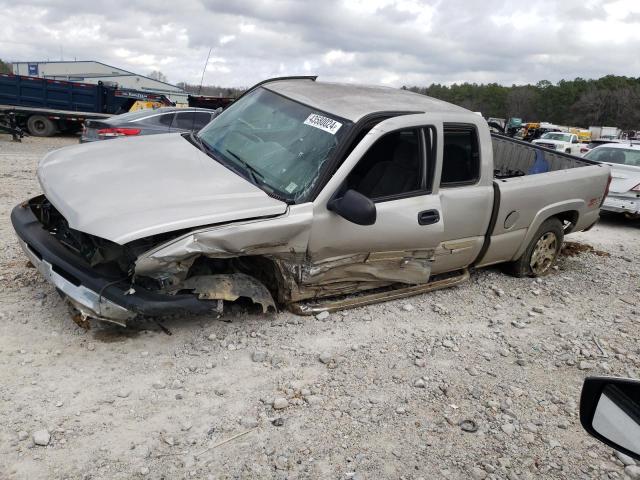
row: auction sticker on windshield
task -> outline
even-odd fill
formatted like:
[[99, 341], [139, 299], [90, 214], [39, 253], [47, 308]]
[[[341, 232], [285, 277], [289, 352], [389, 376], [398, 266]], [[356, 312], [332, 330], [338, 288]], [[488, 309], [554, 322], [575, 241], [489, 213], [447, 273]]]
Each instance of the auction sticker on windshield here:
[[339, 130], [342, 124], [330, 118], [321, 115], [315, 114], [310, 114], [304, 122], [305, 125], [309, 125], [327, 132], [333, 135]]

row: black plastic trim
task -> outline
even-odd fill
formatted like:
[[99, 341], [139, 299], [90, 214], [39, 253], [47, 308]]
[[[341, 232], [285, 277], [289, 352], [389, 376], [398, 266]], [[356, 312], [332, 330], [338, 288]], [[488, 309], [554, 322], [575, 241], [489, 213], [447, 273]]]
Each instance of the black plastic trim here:
[[426, 225], [430, 225], [438, 223], [440, 220], [440, 214], [438, 210], [433, 209], [424, 211], [418, 213], [418, 224], [423, 226]]
[[263, 85], [277, 81], [296, 80], [309, 80], [314, 81], [317, 79], [317, 75], [313, 75], [309, 76], [292, 76], [274, 77], [263, 80], [255, 84], [244, 92], [237, 98], [235, 99], [233, 103], [238, 102], [236, 101]]
[[488, 227], [485, 236], [483, 245], [475, 260], [472, 262], [471, 266], [474, 266], [483, 259], [491, 244], [491, 238], [494, 232], [499, 211], [501, 195], [498, 183], [493, 180], [492, 184], [494, 196], [493, 199], [492, 211]]

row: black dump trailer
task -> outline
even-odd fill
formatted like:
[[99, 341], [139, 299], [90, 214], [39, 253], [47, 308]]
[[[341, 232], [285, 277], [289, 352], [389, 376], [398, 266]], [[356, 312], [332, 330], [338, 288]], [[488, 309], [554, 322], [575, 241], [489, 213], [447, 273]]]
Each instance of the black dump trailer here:
[[127, 112], [137, 100], [159, 102], [167, 106], [174, 105], [163, 95], [155, 94], [100, 84], [90, 84], [8, 74], [0, 74], [0, 130], [16, 135], [21, 136], [24, 129], [32, 135], [44, 137], [54, 135], [59, 132], [74, 132], [80, 130], [85, 120], [107, 118], [113, 115]]
[[189, 95], [188, 98], [188, 103], [189, 107], [205, 108], [215, 110], [219, 108], [225, 109], [227, 107], [235, 100], [233, 97], [215, 97], [211, 96]]

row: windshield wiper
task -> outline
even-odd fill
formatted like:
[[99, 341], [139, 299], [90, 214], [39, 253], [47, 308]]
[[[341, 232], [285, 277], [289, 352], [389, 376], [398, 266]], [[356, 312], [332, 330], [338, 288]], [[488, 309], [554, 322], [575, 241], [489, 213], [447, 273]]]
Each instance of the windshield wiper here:
[[219, 157], [214, 154], [214, 150], [211, 146], [196, 135], [192, 132], [190, 132], [189, 135], [192, 142], [203, 152], [215, 160], [222, 164], [224, 164]]
[[265, 185], [264, 177], [261, 173], [246, 161], [242, 159], [239, 155], [232, 151], [227, 149], [226, 151], [231, 155], [237, 160], [239, 161], [250, 177], [252, 182], [256, 185], [259, 183]]
[[189, 132], [189, 136], [192, 143], [193, 143], [197, 146], [203, 151], [205, 151], [204, 146], [202, 141], [198, 136], [193, 133], [195, 132]]

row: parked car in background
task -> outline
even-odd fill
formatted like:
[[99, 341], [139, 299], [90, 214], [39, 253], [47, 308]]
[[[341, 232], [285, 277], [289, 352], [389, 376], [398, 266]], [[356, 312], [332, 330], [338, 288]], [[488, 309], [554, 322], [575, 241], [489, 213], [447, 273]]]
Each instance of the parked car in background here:
[[581, 145], [576, 134], [561, 132], [547, 132], [538, 139], [532, 141], [533, 144], [574, 155], [580, 155], [580, 151]]
[[610, 167], [501, 136], [491, 136], [486, 120], [466, 109], [400, 89], [316, 82], [312, 78], [274, 79], [252, 88], [197, 134], [173, 134], [65, 148], [48, 154], [39, 164], [38, 175], [44, 193], [15, 207], [11, 217], [21, 245], [31, 262], [86, 316], [122, 324], [136, 316], [215, 311], [225, 300], [250, 299], [265, 310], [278, 304], [302, 315], [355, 307], [456, 285], [468, 279], [469, 268], [508, 262], [515, 276], [539, 276], [550, 272], [566, 234], [590, 228], [599, 219], [599, 209], [609, 178]]
[[88, 120], [85, 124], [80, 143], [111, 139], [121, 137], [161, 134], [162, 133], [198, 131], [212, 120], [222, 110], [216, 110], [197, 108], [179, 108], [167, 107], [152, 110], [146, 109], [115, 116], [104, 120]]
[[601, 209], [613, 212], [623, 213], [630, 218], [640, 218], [640, 145], [625, 143], [610, 143], [605, 145], [599, 146], [584, 155], [584, 158], [598, 162], [605, 163], [611, 166], [612, 178], [608, 194]]
[[590, 142], [581, 144], [581, 147], [580, 151], [583, 155], [597, 147], [604, 145], [611, 144], [616, 144], [640, 146], [640, 140], [633, 139], [631, 140], [627, 140], [615, 139], [611, 140], [601, 139], [596, 140], [591, 140]]

